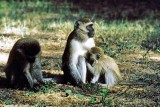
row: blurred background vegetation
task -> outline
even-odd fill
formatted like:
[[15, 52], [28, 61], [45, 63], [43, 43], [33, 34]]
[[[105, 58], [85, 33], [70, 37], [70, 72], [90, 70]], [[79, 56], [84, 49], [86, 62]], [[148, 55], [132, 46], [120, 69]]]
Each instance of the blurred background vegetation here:
[[[156, 38], [160, 36], [159, 28], [160, 30], [160, 2], [157, 0], [84, 0], [25, 0], [5, 0], [7, 1], [0, 0], [0, 38], [4, 38], [8, 35], [15, 34], [13, 35], [18, 35], [23, 37], [29, 35], [33, 35], [38, 34], [42, 36], [46, 34], [53, 33], [52, 37], [48, 37], [53, 39], [60, 40], [66, 39], [68, 35], [71, 31], [73, 27], [74, 22], [80, 17], [89, 17], [96, 21], [95, 27], [96, 33], [96, 40], [98, 45], [102, 47], [105, 51], [107, 53], [111, 56], [115, 56], [115, 53], [121, 51], [128, 49], [134, 50], [136, 48], [141, 48], [142, 40], [144, 41], [142, 46], [152, 48], [152, 46], [148, 46], [148, 37], [150, 40], [150, 36], [158, 35]], [[58, 34], [61, 36], [54, 37], [54, 34]], [[62, 41], [61, 44], [66, 42]]]

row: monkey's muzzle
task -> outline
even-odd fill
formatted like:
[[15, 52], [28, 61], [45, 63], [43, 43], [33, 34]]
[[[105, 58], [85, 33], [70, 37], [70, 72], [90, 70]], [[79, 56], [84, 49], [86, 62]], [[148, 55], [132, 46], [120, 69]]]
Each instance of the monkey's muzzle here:
[[95, 33], [94, 31], [90, 31], [89, 33], [88, 31], [88, 35], [90, 38], [94, 37]]

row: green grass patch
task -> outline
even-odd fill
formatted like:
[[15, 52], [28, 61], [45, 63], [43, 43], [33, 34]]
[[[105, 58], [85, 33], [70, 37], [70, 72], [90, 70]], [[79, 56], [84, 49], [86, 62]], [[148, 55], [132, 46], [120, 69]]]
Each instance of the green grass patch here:
[[13, 101], [9, 99], [5, 100], [4, 99], [4, 103], [7, 105], [9, 105], [13, 104]]

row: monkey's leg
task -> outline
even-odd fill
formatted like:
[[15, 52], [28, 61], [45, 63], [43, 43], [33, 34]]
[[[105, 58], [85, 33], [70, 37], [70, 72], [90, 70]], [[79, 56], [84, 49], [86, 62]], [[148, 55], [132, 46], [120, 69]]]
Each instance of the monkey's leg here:
[[86, 77], [87, 73], [86, 64], [85, 58], [83, 56], [79, 56], [78, 61], [77, 67], [78, 69], [79, 74], [80, 73], [82, 81], [84, 82], [82, 83], [86, 83]]
[[13, 75], [13, 70], [15, 70], [11, 67], [7, 65], [4, 70], [5, 71], [6, 79], [6, 85], [9, 87], [13, 87], [13, 85], [15, 82], [15, 75]]
[[79, 73], [76, 65], [74, 64], [76, 63], [68, 63], [70, 64], [66, 63], [64, 65], [63, 63], [62, 70], [64, 71], [63, 82], [63, 83], [67, 84], [65, 83], [69, 82], [73, 85], [78, 85], [82, 83], [81, 77]]
[[34, 82], [30, 73], [30, 64], [28, 63], [24, 69], [24, 71], [23, 71], [25, 76], [27, 79], [31, 88], [33, 88]]
[[98, 73], [96, 74], [94, 74], [93, 79], [92, 78], [91, 83], [93, 83], [97, 82], [100, 76], [100, 74]]
[[32, 64], [31, 65], [31, 74], [34, 80], [34, 83], [38, 83], [37, 82], [44, 84], [45, 83], [42, 75], [41, 65], [41, 61], [40, 56], [40, 55], [36, 57], [38, 58], [36, 58], [34, 63]]
[[[65, 70], [68, 70], [64, 72], [65, 75], [68, 80], [74, 85], [78, 85], [83, 83], [81, 76], [78, 70], [76, 65], [72, 63], [68, 65], [66, 63], [66, 67], [67, 69]], [[70, 76], [69, 78], [67, 77]], [[69, 71], [71, 72], [68, 72]]]
[[11, 78], [8, 78], [8, 80], [12, 88], [15, 84], [15, 74], [13, 74], [9, 77]]
[[117, 79], [115, 75], [112, 70], [108, 70], [105, 74], [105, 81], [106, 85], [104, 84], [102, 84], [100, 85], [110, 87], [116, 84], [117, 83]]

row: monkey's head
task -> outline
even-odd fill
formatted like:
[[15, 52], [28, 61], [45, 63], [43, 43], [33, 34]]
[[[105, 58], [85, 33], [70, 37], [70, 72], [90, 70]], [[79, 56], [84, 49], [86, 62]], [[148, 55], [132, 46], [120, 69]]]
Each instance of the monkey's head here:
[[19, 48], [21, 49], [19, 50], [22, 50], [28, 62], [33, 63], [34, 63], [37, 56], [37, 54], [39, 54], [41, 50], [41, 48], [39, 42], [37, 40], [29, 38], [25, 38], [20, 41], [21, 43], [19, 44], [21, 44]]
[[93, 28], [93, 24], [95, 24], [88, 18], [82, 18], [76, 21], [74, 26], [74, 30], [79, 30], [84, 33], [88, 35], [89, 39], [90, 38], [94, 37], [95, 32]]
[[88, 51], [87, 56], [87, 60], [93, 67], [99, 60], [103, 59], [104, 55], [104, 52], [101, 48], [97, 47], [93, 47]]

